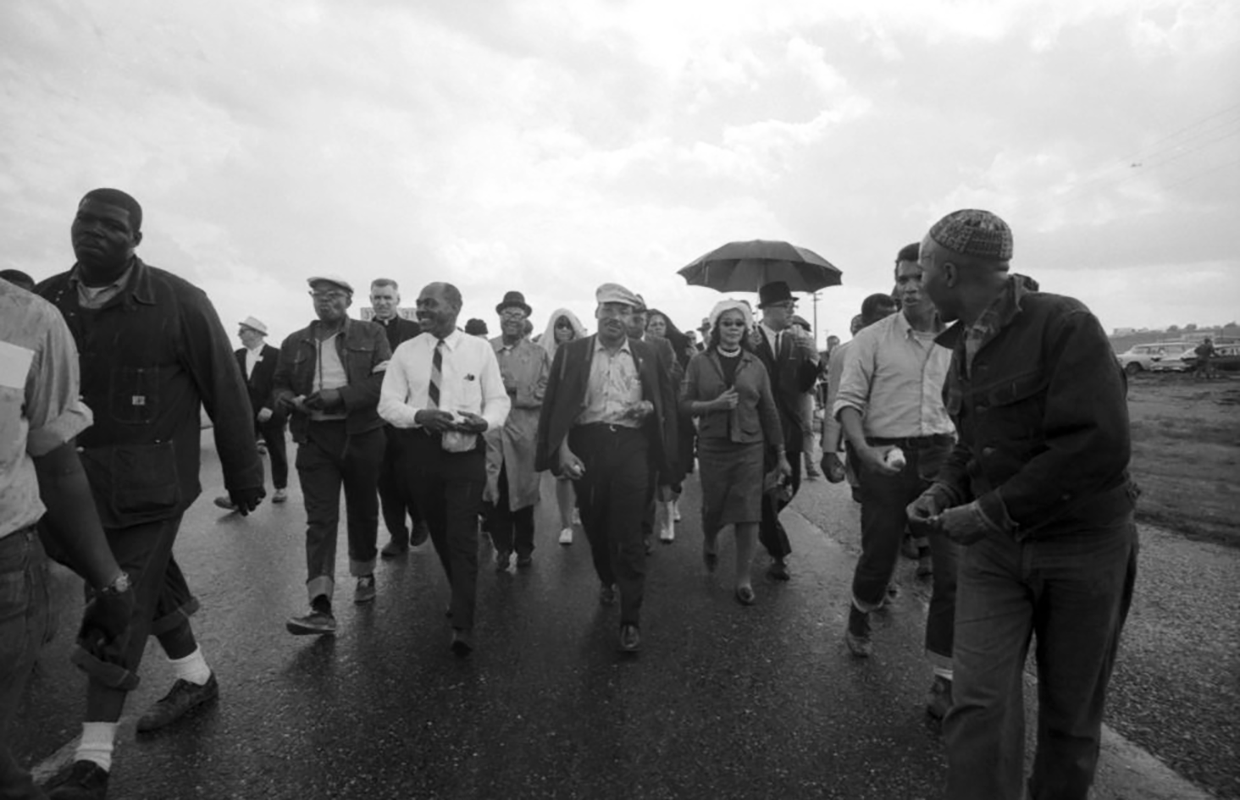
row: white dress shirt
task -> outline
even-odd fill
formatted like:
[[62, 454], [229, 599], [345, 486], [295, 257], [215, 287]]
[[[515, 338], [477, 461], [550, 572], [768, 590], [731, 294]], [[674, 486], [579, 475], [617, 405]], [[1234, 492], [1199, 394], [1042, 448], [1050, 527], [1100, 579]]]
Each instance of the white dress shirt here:
[[[485, 339], [455, 330], [443, 340], [439, 408], [444, 411], [467, 412], [479, 415], [487, 422], [488, 430], [501, 428], [509, 413], [511, 402], [507, 394], [492, 345]], [[428, 393], [433, 354], [438, 341], [432, 334], [424, 332], [398, 346], [389, 363], [383, 380], [378, 410], [383, 419], [398, 428], [421, 428], [414, 420], [418, 411], [431, 408]]]
[[262, 351], [265, 345], [261, 343], [256, 348], [246, 348], [246, 355], [245, 359], [246, 369], [246, 377], [248, 381], [251, 378], [255, 365], [262, 360]]

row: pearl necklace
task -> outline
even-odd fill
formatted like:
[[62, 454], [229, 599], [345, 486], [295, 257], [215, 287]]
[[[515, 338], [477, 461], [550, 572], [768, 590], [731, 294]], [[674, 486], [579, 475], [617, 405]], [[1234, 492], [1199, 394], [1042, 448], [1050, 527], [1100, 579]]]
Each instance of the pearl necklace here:
[[738, 346], [734, 349], [730, 350], [725, 349], [722, 345], [717, 346], [718, 355], [728, 358], [733, 358], [739, 355], [742, 349]]

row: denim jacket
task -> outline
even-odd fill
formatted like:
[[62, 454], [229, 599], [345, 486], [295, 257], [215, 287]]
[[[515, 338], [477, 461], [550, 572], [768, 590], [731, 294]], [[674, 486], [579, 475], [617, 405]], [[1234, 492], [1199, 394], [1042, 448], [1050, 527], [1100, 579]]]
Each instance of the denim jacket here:
[[[772, 448], [783, 446], [784, 440], [778, 411], [773, 397], [767, 370], [757, 355], [743, 350], [737, 367], [733, 386], [737, 390], [739, 401], [736, 408], [730, 411], [713, 411], [699, 416], [698, 438], [722, 438], [737, 443], [765, 442]], [[691, 402], [714, 400], [727, 390], [722, 367], [714, 350], [708, 350], [693, 356], [686, 370], [680, 401], [683, 410], [688, 413]]]
[[135, 258], [124, 290], [95, 311], [79, 305], [75, 270], [51, 277], [38, 286], [38, 293], [58, 307], [65, 319], [80, 351], [82, 397], [94, 414], [94, 424], [78, 437], [81, 455], [103, 525], [114, 528], [169, 518], [183, 512], [200, 493], [199, 472], [202, 407], [214, 421], [213, 433], [228, 490], [261, 486], [263, 479], [253, 431], [253, 416], [244, 379], [218, 316], [204, 292], [183, 279]]
[[[339, 390], [347, 414], [346, 434], [355, 435], [383, 427], [383, 421], [378, 414], [377, 408], [384, 371], [391, 356], [390, 346], [384, 329], [378, 324], [347, 318], [341, 335], [336, 336], [334, 342], [349, 383]], [[274, 380], [274, 396], [276, 400], [311, 394], [317, 361], [317, 344], [315, 332], [320, 322], [316, 320], [307, 327], [291, 334], [283, 341]], [[309, 418], [303, 412], [293, 411], [290, 416], [290, 430], [295, 441], [305, 442]]]
[[1034, 292], [1016, 275], [970, 332], [958, 322], [937, 339], [954, 353], [944, 390], [944, 402], [959, 432], [959, 441], [936, 480], [958, 504], [976, 499], [987, 518], [1018, 538], [1072, 533], [1105, 524], [1131, 511], [1137, 491], [1129, 479], [1130, 438], [1125, 380], [1100, 323], [1085, 306], [1073, 298]]

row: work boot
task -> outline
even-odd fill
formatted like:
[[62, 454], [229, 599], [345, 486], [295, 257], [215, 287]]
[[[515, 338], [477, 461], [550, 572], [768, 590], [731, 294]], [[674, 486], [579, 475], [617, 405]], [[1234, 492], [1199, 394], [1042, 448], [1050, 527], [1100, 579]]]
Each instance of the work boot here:
[[936, 675], [927, 695], [926, 711], [929, 716], [941, 720], [952, 706], [952, 680]]
[[852, 604], [850, 610], [845, 640], [848, 648], [855, 657], [866, 658], [870, 656], [872, 651], [871, 636], [871, 629], [867, 612], [862, 611]]
[[51, 780], [44, 788], [50, 793], [46, 796], [51, 800], [105, 800], [109, 776], [109, 772], [90, 760], [78, 760]]

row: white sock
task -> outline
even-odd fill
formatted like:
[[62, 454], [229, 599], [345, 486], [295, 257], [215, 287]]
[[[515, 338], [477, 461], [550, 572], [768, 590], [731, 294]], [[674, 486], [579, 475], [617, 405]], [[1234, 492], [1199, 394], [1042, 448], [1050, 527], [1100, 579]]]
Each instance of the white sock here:
[[110, 771], [114, 746], [115, 735], [118, 723], [112, 722], [84, 722], [82, 735], [75, 754], [75, 761], [92, 761], [106, 771]]
[[169, 659], [169, 663], [173, 666], [177, 678], [182, 679], [199, 686], [204, 685], [209, 680], [211, 672], [202, 653], [201, 647], [197, 647], [190, 655], [180, 659]]
[[948, 681], [952, 681], [953, 675], [953, 671], [951, 667], [936, 667], [933, 667], [934, 676], [941, 677]]

